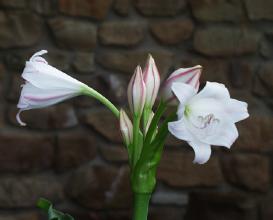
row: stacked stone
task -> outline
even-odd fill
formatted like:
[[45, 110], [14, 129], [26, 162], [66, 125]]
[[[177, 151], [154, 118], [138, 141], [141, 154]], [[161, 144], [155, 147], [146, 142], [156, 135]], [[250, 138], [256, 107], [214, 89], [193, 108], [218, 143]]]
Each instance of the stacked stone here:
[[150, 219], [225, 220], [268, 220], [273, 219], [272, 205], [273, 201], [272, 186], [273, 138], [272, 132], [273, 118], [273, 0], [76, 0], [0, 0], [0, 141], [0, 219], [19, 220], [38, 220], [43, 218], [35, 208], [35, 203], [39, 197], [48, 198], [61, 209], [72, 214], [78, 219], [100, 220], [131, 219], [132, 195], [130, 191], [126, 152], [122, 144], [117, 121], [108, 110], [99, 105], [96, 101], [82, 97], [44, 109], [27, 111], [22, 114], [23, 119], [28, 123], [28, 127], [19, 127], [15, 120], [16, 108], [22, 82], [20, 76], [25, 62], [33, 52], [45, 48], [50, 52], [46, 57], [50, 64], [70, 74], [100, 91], [120, 106], [126, 104], [126, 85], [137, 63], [143, 65], [149, 52], [154, 56], [163, 79], [175, 68], [201, 64], [204, 68], [201, 82], [216, 81], [226, 84], [234, 97], [248, 102], [251, 117], [238, 125], [240, 136], [230, 151], [214, 148], [213, 156], [207, 164], [201, 166], [192, 163], [193, 153], [189, 146], [172, 138], [168, 140], [158, 173], [159, 181], [152, 202]]

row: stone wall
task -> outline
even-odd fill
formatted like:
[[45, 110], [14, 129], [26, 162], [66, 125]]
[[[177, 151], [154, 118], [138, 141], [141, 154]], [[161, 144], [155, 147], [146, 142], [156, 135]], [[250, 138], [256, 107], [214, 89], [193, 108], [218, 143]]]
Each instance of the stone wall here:
[[23, 119], [28, 123], [28, 127], [21, 127], [15, 122], [16, 107], [22, 82], [20, 76], [25, 62], [33, 52], [45, 48], [50, 52], [46, 57], [51, 64], [87, 83], [105, 94], [117, 105], [124, 105], [126, 101], [126, 85], [136, 65], [145, 61], [148, 53], [154, 55], [163, 79], [176, 68], [200, 64], [204, 67], [202, 82], [207, 80], [225, 83], [231, 91], [232, 96], [248, 102], [251, 116], [248, 120], [238, 124], [240, 136], [230, 151], [214, 146], [212, 159], [206, 164], [201, 166], [192, 163], [193, 153], [189, 146], [172, 138], [168, 141], [158, 173], [159, 180], [156, 191], [152, 199], [151, 220], [231, 220], [273, 220], [272, 168], [273, 156], [273, 8], [273, 0], [98, 0], [0, 0], [0, 75], [1, 79], [0, 134], [0, 219], [17, 220], [33, 220], [46, 219], [34, 208], [38, 197], [46, 197], [55, 203], [57, 207], [74, 215], [76, 219], [99, 220], [110, 220], [130, 219], [131, 196], [128, 180], [127, 155], [122, 145], [117, 122], [110, 112], [89, 98], [81, 97], [45, 109], [27, 111], [22, 114]]

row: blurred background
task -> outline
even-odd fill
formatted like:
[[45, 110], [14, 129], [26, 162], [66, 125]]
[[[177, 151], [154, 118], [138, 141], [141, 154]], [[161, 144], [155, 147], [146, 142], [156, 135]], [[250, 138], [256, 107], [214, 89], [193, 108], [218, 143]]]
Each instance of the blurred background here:
[[167, 142], [164, 154], [158, 172], [158, 184], [152, 199], [149, 220], [273, 220], [272, 164], [273, 160], [273, 0], [93, 0], [0, 0], [0, 95], [0, 220], [32, 220], [47, 219], [34, 207], [39, 196], [47, 198], [56, 204], [57, 208], [70, 213], [79, 220], [131, 220], [132, 197], [129, 186], [127, 155], [121, 140], [117, 121], [110, 112], [92, 99], [81, 97], [41, 110], [33, 110], [22, 113], [22, 118], [29, 126], [21, 128], [15, 120], [17, 102], [23, 82], [20, 77], [25, 63], [33, 53], [45, 48], [50, 52], [45, 56], [49, 63], [102, 92], [118, 106], [125, 106], [127, 84], [137, 64], [143, 65], [149, 52], [153, 55], [160, 71], [162, 80], [177, 68], [199, 64], [204, 67], [201, 81], [215, 81], [226, 84], [234, 98], [245, 101], [249, 103], [250, 118], [238, 124], [240, 136], [230, 151], [213, 146], [213, 157], [204, 165], [193, 164], [193, 152], [187, 144], [170, 137]]

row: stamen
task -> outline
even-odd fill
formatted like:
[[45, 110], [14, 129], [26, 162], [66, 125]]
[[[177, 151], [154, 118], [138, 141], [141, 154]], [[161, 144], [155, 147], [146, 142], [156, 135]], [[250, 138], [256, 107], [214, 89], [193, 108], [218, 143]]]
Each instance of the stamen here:
[[213, 114], [209, 114], [205, 116], [198, 116], [196, 121], [191, 120], [191, 125], [196, 129], [201, 130], [199, 131], [203, 130], [203, 132], [202, 132], [204, 136], [213, 135], [220, 122], [220, 120], [216, 118], [215, 117]]

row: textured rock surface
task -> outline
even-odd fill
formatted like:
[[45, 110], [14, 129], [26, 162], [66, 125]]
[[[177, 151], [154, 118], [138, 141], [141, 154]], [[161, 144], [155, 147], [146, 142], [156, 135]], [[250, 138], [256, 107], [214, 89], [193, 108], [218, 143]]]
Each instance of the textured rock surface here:
[[153, 23], [151, 27], [151, 30], [156, 39], [157, 39], [163, 44], [171, 45], [180, 43], [190, 38], [192, 34], [193, 30], [193, 24], [190, 20], [184, 19], [186, 20], [178, 20], [164, 21]]
[[0, 147], [1, 151], [0, 162], [0, 168], [1, 172], [5, 172], [9, 171], [14, 172], [25, 172], [23, 171], [31, 172], [39, 170], [43, 170], [49, 168], [53, 165], [54, 155], [54, 150], [53, 146], [54, 140], [52, 136], [46, 135], [36, 134], [36, 135], [25, 132], [2, 132], [0, 135]]
[[138, 22], [129, 22], [125, 21], [127, 22], [108, 22], [104, 23], [100, 26], [99, 33], [99, 37], [102, 44], [107, 45], [131, 46], [135, 45], [139, 43], [143, 40], [144, 36], [144, 25]]
[[163, 0], [134, 0], [136, 6], [139, 11], [143, 14], [149, 16], [173, 16], [179, 13], [180, 10], [184, 7], [186, 2], [183, 0], [171, 0], [167, 1]]
[[76, 1], [72, 0], [59, 0], [59, 8], [62, 13], [70, 15], [78, 16], [82, 16], [94, 18], [100, 20], [106, 17], [112, 2], [112, 0], [80, 0]]
[[133, 72], [135, 67], [140, 63], [144, 65], [148, 55], [148, 53], [151, 53], [155, 59], [159, 70], [162, 75], [166, 74], [170, 68], [172, 64], [172, 53], [164, 51], [148, 51], [122, 52], [118, 52], [110, 51], [112, 52], [102, 53], [98, 55], [97, 60], [100, 64], [106, 68], [120, 72], [122, 72], [127, 73], [131, 75]]
[[90, 112], [84, 116], [84, 120], [86, 124], [92, 127], [98, 132], [109, 140], [116, 143], [122, 143], [121, 135], [120, 132], [119, 127], [119, 123], [118, 121], [108, 109], [101, 109], [94, 112]]
[[243, 20], [244, 16], [243, 9], [243, 5], [241, 1], [235, 0], [189, 0], [190, 4], [192, 8], [194, 16], [199, 20], [202, 21], [229, 21], [238, 22], [242, 20]]
[[48, 175], [35, 175], [33, 176], [15, 176], [1, 177], [0, 184], [0, 207], [3, 208], [29, 207], [34, 207], [38, 199], [42, 197], [46, 198], [53, 202], [59, 201], [63, 199], [63, 189], [61, 184], [58, 180], [56, 176]]
[[259, 20], [264, 19], [269, 20], [273, 20], [273, 2], [270, 0], [244, 0], [247, 10], [249, 18], [253, 20]]
[[57, 44], [61, 47], [72, 49], [87, 50], [91, 50], [95, 47], [96, 43], [96, 26], [89, 22], [80, 21], [63, 19], [64, 18], [56, 18], [49, 21], [49, 25], [50, 27]]
[[269, 174], [270, 170], [269, 166], [269, 162], [267, 158], [262, 156], [254, 155], [231, 155], [223, 160], [224, 169], [224, 173], [228, 180], [236, 185], [244, 187], [250, 190], [267, 191], [270, 183], [270, 178]]
[[254, 53], [258, 47], [259, 41], [261, 37], [260, 33], [255, 30], [251, 29], [243, 28], [237, 28], [215, 27], [211, 27], [207, 28], [203, 28], [196, 31], [194, 38], [194, 46], [197, 51], [203, 54], [211, 56], [228, 56], [245, 54]]
[[255, 200], [250, 198], [246, 195], [234, 192], [221, 193], [209, 192], [207, 193], [193, 193], [190, 197], [189, 207], [185, 219], [199, 219], [201, 218], [207, 220], [216, 220], [220, 218], [224, 220], [234, 219], [235, 220], [253, 220], [257, 219], [258, 214], [255, 208], [256, 207]]
[[38, 42], [41, 37], [42, 33], [42, 25], [41, 21], [38, 16], [30, 13], [21, 12], [11, 13], [6, 13], [0, 10], [0, 30], [1, 28], [0, 37], [0, 48], [21, 47], [25, 47], [33, 45]]
[[192, 163], [193, 159], [192, 154], [176, 152], [165, 152], [159, 167], [158, 173], [158, 177], [165, 182], [167, 182], [170, 186], [181, 187], [207, 186], [215, 186], [221, 184], [223, 181], [222, 173], [219, 167], [219, 162], [217, 158], [213, 158], [206, 164], [202, 166]]
[[97, 150], [96, 138], [93, 136], [86, 134], [84, 134], [84, 132], [77, 131], [79, 132], [69, 132], [61, 133], [58, 137], [58, 152], [56, 156], [56, 165], [58, 170], [63, 170], [79, 166], [79, 165], [92, 161], [96, 156], [96, 148]]

